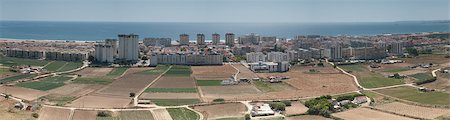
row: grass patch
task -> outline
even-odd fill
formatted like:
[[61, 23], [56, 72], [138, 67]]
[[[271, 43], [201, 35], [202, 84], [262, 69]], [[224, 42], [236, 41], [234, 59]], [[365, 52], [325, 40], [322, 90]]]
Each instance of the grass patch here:
[[49, 102], [56, 103], [57, 106], [63, 106], [68, 103], [74, 100], [76, 97], [71, 96], [67, 96], [59, 95], [51, 94], [49, 95], [40, 97], [40, 99], [45, 99], [49, 101]]
[[222, 85], [221, 82], [223, 81], [219, 80], [197, 80], [197, 85], [200, 86], [221, 86]]
[[119, 120], [152, 120], [153, 118], [153, 117], [150, 111], [144, 111], [140, 110], [142, 111], [124, 111], [120, 112], [119, 118], [121, 119]]
[[363, 87], [370, 88], [375, 88], [389, 86], [402, 84], [405, 82], [401, 79], [399, 79], [389, 78], [385, 77], [380, 74], [376, 73], [372, 73], [368, 76], [358, 78], [358, 80]]
[[409, 68], [400, 68], [396, 69], [392, 69], [384, 70], [383, 72], [397, 73], [400, 72], [410, 70]]
[[96, 119], [97, 120], [116, 120], [119, 118], [115, 117], [110, 117], [112, 116], [108, 117], [101, 117], [97, 116]]
[[348, 65], [340, 65], [339, 67], [345, 70], [346, 71], [353, 71], [351, 72], [358, 71], [365, 71], [366, 68], [362, 65], [360, 64], [352, 64]]
[[422, 92], [412, 87], [395, 87], [397, 88], [392, 88], [386, 89], [376, 90], [376, 92], [395, 97], [401, 99], [407, 100], [419, 103], [433, 105], [450, 105], [450, 100], [449, 102], [450, 94], [442, 92], [435, 91], [431, 92]]
[[0, 68], [0, 75], [7, 74], [12, 74], [15, 73], [9, 70], [11, 69], [7, 68]]
[[173, 106], [186, 105], [199, 103], [199, 100], [197, 99], [150, 99], [151, 101], [157, 105], [162, 106]]
[[172, 118], [174, 120], [199, 120], [200, 118], [200, 117], [197, 113], [186, 108], [167, 108], [167, 110]]
[[54, 61], [52, 62], [43, 68], [44, 69], [48, 70], [49, 71], [56, 71], [65, 65], [67, 62], [61, 61]]
[[190, 76], [192, 72], [191, 67], [189, 66], [183, 66], [175, 65], [164, 74], [166, 76]]
[[296, 88], [294, 88], [288, 84], [284, 83], [285, 82], [277, 83], [270, 83], [262, 81], [255, 81], [253, 82], [256, 87], [260, 90], [264, 92], [273, 92], [287, 90], [293, 90]]
[[58, 70], [56, 71], [66, 71], [73, 70], [79, 68], [83, 66], [83, 63], [79, 62], [67, 62], [65, 65]]
[[7, 67], [21, 65], [40, 66], [43, 66], [49, 63], [51, 61], [43, 60], [32, 59], [16, 58], [0, 56], [0, 64], [2, 64], [4, 66], [9, 66]]
[[75, 78], [77, 79], [73, 80], [73, 83], [80, 84], [100, 84], [104, 85], [112, 83], [112, 79], [111, 78], [101, 77], [102, 78], [98, 77], [83, 77], [79, 78]]
[[57, 76], [55, 77], [50, 77], [43, 79], [39, 81], [29, 82], [27, 82], [16, 84], [16, 86], [27, 88], [35, 89], [38, 90], [45, 91], [57, 88], [65, 85], [64, 82], [72, 78], [73, 77]]
[[197, 89], [195, 88], [148, 88], [144, 91], [147, 92], [152, 92], [167, 93], [196, 93], [197, 91]]
[[245, 120], [245, 118], [243, 117], [231, 117], [229, 118], [225, 118], [215, 119], [218, 120]]
[[157, 75], [161, 74], [166, 71], [169, 67], [170, 66], [162, 65], [158, 65], [155, 69], [149, 70], [147, 70], [140, 73], [145, 74]]
[[108, 76], [119, 76], [123, 74], [128, 68], [129, 67], [117, 67], [119, 68], [115, 68], [106, 75]]
[[17, 75], [1, 79], [0, 82], [3, 83], [14, 81], [27, 78], [31, 78], [37, 75], [27, 74], [19, 74], [21, 75]]

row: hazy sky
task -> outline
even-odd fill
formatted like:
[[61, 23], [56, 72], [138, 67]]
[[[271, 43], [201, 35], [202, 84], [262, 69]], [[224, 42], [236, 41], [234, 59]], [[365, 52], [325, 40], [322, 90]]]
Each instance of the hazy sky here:
[[449, 14], [450, 0], [0, 0], [0, 20], [26, 20], [55, 21], [111, 21], [134, 22], [373, 22], [396, 21], [423, 20], [449, 20]]

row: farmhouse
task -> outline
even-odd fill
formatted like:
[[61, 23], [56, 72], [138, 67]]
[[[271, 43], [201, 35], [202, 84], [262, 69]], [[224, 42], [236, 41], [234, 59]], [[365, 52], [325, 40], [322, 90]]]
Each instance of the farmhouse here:
[[268, 104], [266, 104], [258, 103], [254, 105], [251, 112], [251, 116], [253, 117], [258, 116], [273, 115], [275, 114], [275, 113]]

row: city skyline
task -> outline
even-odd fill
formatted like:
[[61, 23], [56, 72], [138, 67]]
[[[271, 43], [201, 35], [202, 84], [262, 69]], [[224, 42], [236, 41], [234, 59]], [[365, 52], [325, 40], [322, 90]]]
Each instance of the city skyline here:
[[130, 22], [245, 22], [273, 22], [277, 23], [290, 22], [380, 22], [407, 21], [444, 20], [450, 20], [449, 15], [449, 1], [443, 0], [425, 1], [427, 0], [362, 0], [364, 1], [350, 0], [335, 1], [329, 0], [302, 0], [298, 1], [290, 0], [283, 0], [279, 1], [271, 0], [261, 0], [263, 1], [249, 0], [240, 1], [234, 0], [217, 0], [213, 1], [199, 0], [186, 1], [178, 0], [171, 0], [167, 1], [157, 0], [146, 1], [140, 0], [125, 1], [121, 0], [108, 1], [102, 0], [89, 1], [85, 0], [76, 1], [66, 0], [59, 1], [51, 0], [32, 1], [28, 0], [0, 0], [0, 20], [35, 21], [89, 21]]

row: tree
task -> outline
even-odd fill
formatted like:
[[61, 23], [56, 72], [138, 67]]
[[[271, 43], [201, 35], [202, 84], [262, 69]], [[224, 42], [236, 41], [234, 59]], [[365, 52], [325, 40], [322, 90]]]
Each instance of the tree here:
[[37, 113], [32, 113], [32, 117], [37, 118], [39, 117], [39, 114]]
[[110, 115], [108, 112], [104, 111], [99, 111], [97, 114], [98, 117], [109, 117]]
[[217, 98], [219, 99], [214, 99], [213, 102], [222, 103], [226, 101], [222, 98]]
[[407, 53], [408, 53], [412, 56], [418, 56], [419, 54], [419, 53], [416, 48], [412, 47], [408, 47], [410, 48], [406, 48]]
[[285, 101], [280, 101], [283, 103], [287, 106], [291, 106], [291, 101], [287, 100], [283, 100]]
[[135, 97], [135, 93], [131, 92], [133, 93], [129, 93], [130, 97]]
[[145, 61], [146, 60], [148, 60], [147, 56], [144, 55], [144, 57], [143, 55], [141, 59]]
[[286, 106], [284, 103], [280, 102], [273, 102], [268, 105], [274, 110], [277, 110], [284, 111]]
[[93, 56], [89, 56], [88, 59], [89, 62], [91, 62], [95, 61], [95, 57]]

